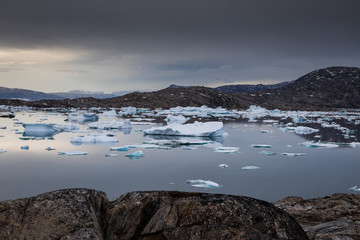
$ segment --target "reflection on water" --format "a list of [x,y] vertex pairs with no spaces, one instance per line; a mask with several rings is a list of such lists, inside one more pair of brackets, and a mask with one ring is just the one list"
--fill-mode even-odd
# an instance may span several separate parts
[[[106,192],[111,199],[129,191],[146,190],[164,190],[197,191],[243,195],[273,201],[291,195],[306,197],[315,197],[327,195],[337,192],[346,192],[350,187],[360,184],[358,169],[360,169],[360,148],[351,148],[345,143],[360,142],[360,125],[340,117],[327,120],[324,116],[302,117],[300,123],[294,123],[291,119],[273,118],[259,119],[255,124],[241,119],[225,122],[224,129],[228,136],[212,138],[205,137],[197,138],[185,138],[178,136],[143,135],[142,131],[154,126],[148,125],[134,125],[132,130],[100,130],[88,129],[86,122],[79,124],[79,130],[47,135],[25,132],[22,136],[15,133],[24,129],[14,122],[32,123],[39,121],[46,123],[64,124],[67,116],[59,113],[33,112],[21,112],[16,115],[17,120],[5,119],[0,121],[0,148],[7,151],[0,154],[0,200],[30,196],[57,189],[77,187],[95,188]],[[74,144],[69,141],[74,137],[82,136],[87,134],[101,134],[111,136],[117,139],[118,143],[84,144]],[[309,126],[320,131],[304,135],[281,131],[280,127],[288,126]],[[306,141],[314,141],[342,143],[335,149],[317,148],[307,148],[300,144]],[[218,183],[221,188],[196,188],[187,183],[187,180],[198,179]],[[88,155],[58,155],[59,152],[74,152],[72,151],[88,152]],[[253,148],[251,144],[264,144],[273,146],[264,153],[264,149]],[[128,146],[127,151],[110,151],[110,147]],[[216,151],[219,146],[228,147],[223,149],[239,148],[239,151]],[[100,120],[112,120],[116,117],[102,116]],[[27,144],[30,150],[24,151],[19,148]],[[258,170],[252,170],[248,167],[255,166]],[[325,125],[324,121],[333,124],[330,126]]]

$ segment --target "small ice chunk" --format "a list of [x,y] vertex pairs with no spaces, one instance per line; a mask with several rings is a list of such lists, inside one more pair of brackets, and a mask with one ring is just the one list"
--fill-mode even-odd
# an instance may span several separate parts
[[219,164],[218,166],[222,168],[228,168],[230,166],[226,164]]
[[271,133],[273,131],[269,130],[261,129],[261,133]]
[[197,149],[197,148],[189,146],[185,146],[181,148],[184,150],[193,150]]
[[20,147],[22,150],[29,150],[29,146],[28,145],[25,145]]
[[357,185],[353,187],[352,186],[349,190],[348,188],[348,191],[359,192],[360,192],[360,188],[357,187]]
[[136,151],[132,153],[130,153],[124,156],[131,158],[137,158],[144,157],[144,155],[143,151],[139,150],[140,151]]
[[88,153],[89,152],[77,151],[69,151],[65,152],[58,152],[58,155],[65,155],[70,156],[83,155],[87,155]]
[[57,150],[55,148],[48,147],[46,148],[44,149],[48,151]]
[[165,122],[166,121],[168,125],[175,123],[179,124],[183,124],[188,120],[191,118],[186,118],[182,115],[175,116],[173,115],[169,115],[165,118]]
[[3,153],[8,152],[6,150],[2,149],[0,149],[0,154]]
[[185,125],[175,123],[162,127],[155,127],[144,131],[145,134],[152,135],[160,135],[181,136],[209,136],[207,137],[223,136],[224,134],[223,127],[223,123],[221,122],[203,122],[205,123],[198,122],[194,122],[196,123],[188,124],[183,124]]
[[298,134],[304,135],[311,134],[315,132],[317,132],[320,130],[308,127],[301,126],[293,127],[287,126],[289,127],[281,128],[279,129],[285,132],[294,132]]
[[237,147],[228,147],[220,146],[222,147],[217,147],[215,148],[215,152],[224,153],[238,153],[239,148]]
[[292,157],[299,156],[303,156],[307,155],[304,153],[291,153],[283,152],[285,153],[280,153],[283,155]]
[[21,124],[23,125],[25,134],[29,135],[41,133],[41,134],[46,135],[54,134],[55,133],[59,131],[54,127],[54,125],[53,124],[37,123],[35,124]]
[[260,167],[254,166],[246,166],[241,168],[243,169],[241,170],[256,170],[260,169]]
[[65,132],[70,132],[74,131],[79,130],[79,127],[75,125],[58,124],[57,124],[53,126],[55,127],[54,128],[58,131]]
[[273,156],[271,155],[276,155],[276,153],[271,151],[263,151],[259,152],[259,154]]
[[351,147],[354,148],[360,147],[360,142],[353,142],[349,143],[350,148]]
[[221,186],[217,183],[209,180],[196,179],[198,180],[187,180],[187,183],[194,187],[213,188],[217,188]]
[[286,147],[290,148],[294,146],[292,145],[286,145]]
[[87,135],[83,136],[74,137],[69,141],[72,143],[88,143],[92,144],[99,143],[114,143],[119,141],[116,138],[107,136],[105,135]]
[[320,142],[309,141],[305,142],[304,142],[300,144],[306,147],[313,148],[338,148],[339,146],[338,144],[332,143],[322,143],[319,141]]
[[112,147],[111,146],[110,151],[128,151],[129,149],[129,147],[127,146],[123,146],[119,147]]
[[114,129],[130,129],[133,127],[128,119],[123,122],[121,121],[112,120],[114,121],[104,122],[93,122],[88,124],[89,128],[96,129],[101,129],[105,130]]
[[119,155],[117,154],[106,154],[105,157],[117,157]]
[[252,144],[251,146],[254,148],[271,148],[272,146],[273,145],[263,144]]

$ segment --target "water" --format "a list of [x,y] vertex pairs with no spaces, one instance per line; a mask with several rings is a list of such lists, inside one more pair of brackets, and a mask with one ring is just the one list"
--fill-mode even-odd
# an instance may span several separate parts
[[[349,124],[341,119],[336,121],[352,130],[351,138],[345,139],[342,132],[333,128],[321,128],[319,124],[314,123],[305,125],[321,130],[313,134],[303,135],[281,131],[279,127],[275,127],[270,123],[248,123],[244,120],[227,121],[223,127],[228,134],[222,141],[195,147],[193,150],[185,150],[181,147],[167,149],[131,149],[127,152],[109,151],[110,147],[134,144],[141,144],[144,140],[153,140],[140,131],[154,126],[146,125],[134,125],[129,135],[119,131],[101,131],[106,134],[113,133],[120,142],[113,144],[88,144],[74,145],[69,142],[72,137],[85,135],[80,133],[64,132],[55,135],[51,138],[22,140],[23,127],[20,123],[34,123],[39,122],[65,124],[66,116],[60,113],[34,112],[23,111],[16,114],[16,120],[4,118],[0,120],[0,127],[6,125],[7,129],[0,129],[0,148],[8,151],[0,154],[0,200],[28,197],[53,190],[78,187],[92,188],[106,192],[109,199],[114,199],[125,192],[144,190],[163,190],[196,191],[249,196],[269,201],[275,201],[287,196],[295,195],[307,198],[324,196],[339,192],[345,192],[354,185],[360,185],[360,148],[341,147],[333,149],[307,148],[299,144],[305,141],[314,140],[345,142],[354,142],[360,139],[359,125]],[[191,179],[210,180],[222,185],[218,188],[195,188],[186,182]],[[213,152],[217,146],[239,147],[239,152],[235,154]],[[89,155],[79,156],[69,156],[57,155],[62,151],[87,151]],[[142,150],[146,156],[138,159],[125,157],[125,155],[138,150]],[[291,157],[282,155],[283,152],[298,153],[305,153],[305,156]],[[271,144],[271,148],[253,148],[251,144]],[[245,166],[259,166],[260,170],[241,170]],[[258,154],[263,150],[275,152],[273,156]],[[87,124],[77,124],[81,130],[88,130]],[[101,121],[117,119],[112,117],[100,117]],[[105,154],[116,153],[118,157],[105,157]],[[229,168],[220,168],[218,164],[228,164]],[[29,150],[22,150],[21,146],[29,145]],[[48,146],[57,149],[52,151],[45,151]],[[93,135],[100,132],[96,130],[91,130]],[[262,134],[261,130],[269,130]]]

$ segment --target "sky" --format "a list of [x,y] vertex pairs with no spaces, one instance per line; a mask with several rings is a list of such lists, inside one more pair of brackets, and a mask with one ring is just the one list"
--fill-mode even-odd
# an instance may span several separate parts
[[231,84],[270,84],[296,79],[316,69],[334,66],[360,67],[360,0],[178,0],[2,0],[0,4],[0,87],[22,88],[46,92],[57,92],[78,89],[110,93],[115,91],[140,90],[158,90],[173,84],[191,86],[195,85],[212,87]]

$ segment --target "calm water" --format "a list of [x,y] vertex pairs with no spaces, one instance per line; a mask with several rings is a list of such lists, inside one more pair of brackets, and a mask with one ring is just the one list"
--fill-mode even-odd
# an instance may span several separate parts
[[[60,114],[51,114],[44,112],[21,112],[16,114],[16,119],[0,119],[0,127],[6,125],[7,129],[0,129],[0,148],[8,151],[0,154],[0,200],[4,200],[32,196],[45,192],[59,189],[79,187],[92,188],[106,192],[109,198],[113,199],[128,191],[149,190],[164,190],[197,191],[250,196],[269,201],[274,201],[290,195],[295,195],[307,198],[328,195],[338,192],[347,192],[347,189],[355,185],[360,185],[360,148],[341,147],[333,149],[317,148],[308,148],[298,144],[305,141],[320,139],[313,136],[320,135],[322,141],[359,141],[359,125],[351,125],[352,139],[344,140],[341,132],[332,128],[322,128],[320,132],[306,135],[284,132],[270,124],[247,123],[246,121],[230,121],[225,124],[225,131],[229,134],[219,143],[198,146],[193,150],[184,150],[180,147],[169,149],[141,149],[146,156],[139,159],[130,159],[124,156],[139,149],[131,149],[127,152],[109,151],[110,147],[141,143],[153,139],[143,135],[141,131],[154,126],[146,125],[134,125],[129,135],[119,131],[102,131],[106,134],[113,133],[120,142],[113,144],[104,145],[98,144],[88,144],[74,145],[69,141],[72,137],[84,135],[80,133],[65,132],[57,134],[52,138],[22,140],[23,125],[17,123],[34,123],[38,121],[48,123],[65,124],[66,115]],[[187,179],[198,179],[211,180],[220,184],[221,188],[196,188],[186,183]],[[215,153],[214,146],[240,147],[239,154]],[[67,156],[57,155],[61,151],[85,151],[90,153],[85,156]],[[250,144],[272,144],[272,149],[253,148]],[[293,157],[280,155],[284,152],[305,153],[305,156]],[[244,171],[240,168],[251,165],[257,166],[261,169]],[[258,153],[264,150],[275,152],[274,156],[262,155]],[[220,168],[218,165],[223,163],[228,164],[230,168]],[[104,157],[110,153],[117,153],[118,157]],[[87,125],[77,124],[83,130],[87,130]],[[117,118],[103,117],[99,120],[112,120]],[[54,147],[55,151],[45,151],[46,147]],[[29,150],[19,148],[28,144]],[[308,125],[316,128],[320,128],[319,124]],[[262,133],[261,130],[269,130],[269,133]],[[92,134],[100,133],[94,129]]]

